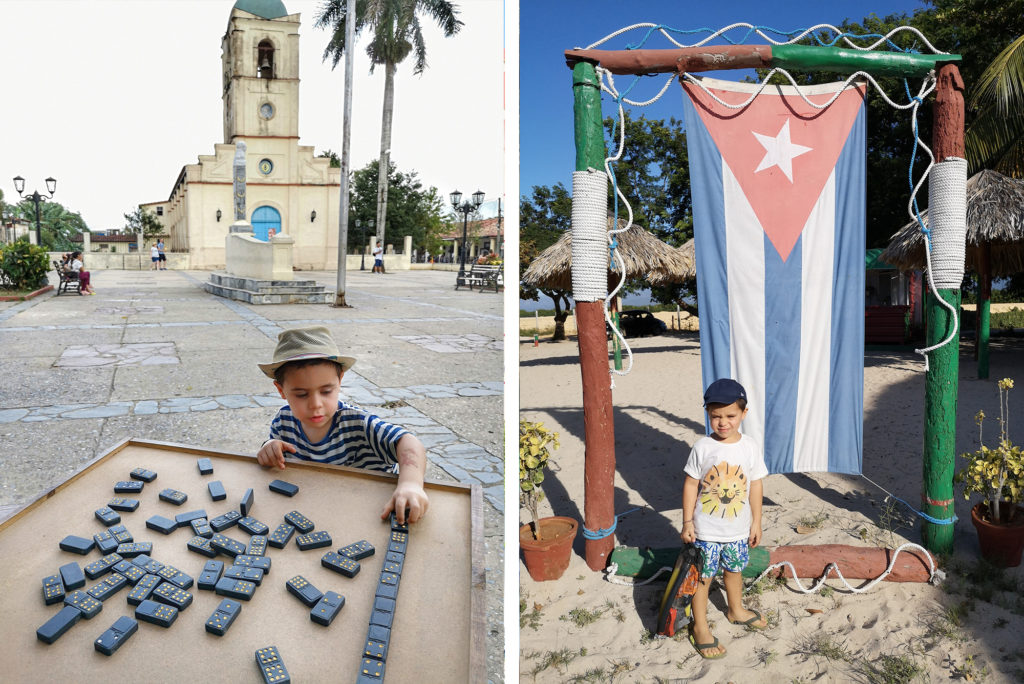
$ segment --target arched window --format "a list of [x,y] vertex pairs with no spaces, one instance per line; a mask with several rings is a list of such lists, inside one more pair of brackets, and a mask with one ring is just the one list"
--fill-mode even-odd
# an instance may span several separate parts
[[258,45],[258,57],[257,61],[258,73],[258,78],[272,79],[274,68],[274,48],[272,44],[269,40],[263,40]]
[[260,206],[253,211],[251,220],[254,232],[254,237],[264,241],[268,241],[270,236],[270,230],[272,229],[275,235],[281,233],[281,220],[279,212],[271,206]]

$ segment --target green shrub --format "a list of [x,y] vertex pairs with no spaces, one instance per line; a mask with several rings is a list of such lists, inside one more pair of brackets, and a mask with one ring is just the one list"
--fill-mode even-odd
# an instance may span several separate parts
[[10,244],[0,246],[0,278],[4,287],[22,290],[28,290],[36,287],[46,280],[46,274],[49,269],[48,262],[48,253],[45,248],[32,245],[26,240],[19,240]]

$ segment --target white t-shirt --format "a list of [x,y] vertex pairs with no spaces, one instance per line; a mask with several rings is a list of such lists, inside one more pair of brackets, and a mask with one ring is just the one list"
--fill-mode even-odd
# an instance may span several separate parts
[[159,251],[158,247],[154,245],[154,246],[151,247],[151,258],[154,259],[158,259],[159,255]]
[[381,255],[384,249],[380,246],[376,246],[372,251],[372,255],[376,258],[380,258]]
[[[741,434],[738,442],[724,443],[707,436],[701,438],[694,444],[683,472],[700,482],[693,519],[697,538],[703,541],[730,542],[748,538],[752,519],[749,503],[749,483],[764,477],[768,474],[761,449],[751,437]],[[684,516],[690,512],[684,510]]]
[[71,264],[71,270],[76,272],[81,270],[84,265],[82,261],[78,259],[74,259]]

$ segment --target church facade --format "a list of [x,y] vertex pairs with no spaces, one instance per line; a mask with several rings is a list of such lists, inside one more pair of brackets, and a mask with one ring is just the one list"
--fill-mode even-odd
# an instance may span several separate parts
[[294,239],[293,266],[303,270],[334,269],[337,262],[338,221],[341,169],[330,167],[328,159],[315,157],[313,147],[298,145],[299,65],[299,14],[288,14],[281,0],[236,0],[222,42],[224,143],[215,144],[213,154],[198,156],[198,163],[183,166],[166,201],[141,204],[140,208],[154,214],[163,225],[169,252],[187,253],[191,269],[220,269],[225,267],[225,240],[235,215],[232,169],[236,141],[246,142],[246,217],[258,238],[265,240],[276,234],[286,233]]

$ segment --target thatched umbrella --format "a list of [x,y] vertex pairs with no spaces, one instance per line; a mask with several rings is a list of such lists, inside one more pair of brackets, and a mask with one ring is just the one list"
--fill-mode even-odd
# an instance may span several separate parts
[[[692,251],[687,255],[683,248],[676,249],[656,238],[635,224],[628,230],[615,235],[618,244],[616,250],[628,277],[643,277],[652,285],[681,282],[694,277],[694,260]],[[572,243],[571,231],[566,231],[556,242],[539,255],[525,272],[522,279],[525,284],[539,288],[572,291],[571,265]],[[608,280],[610,288],[619,282],[622,273],[608,269]],[[609,228],[613,223],[613,219],[609,218]]]
[[[966,262],[979,276],[980,293],[978,304],[979,321],[976,340],[980,378],[988,377],[988,311],[992,276],[1004,276],[1024,271],[1024,181],[1008,177],[995,171],[986,169],[972,176],[966,183],[967,207]],[[880,260],[906,270],[925,268],[924,238],[916,221],[912,221],[900,229],[880,256]],[[925,225],[929,226],[926,209],[921,215]]]

